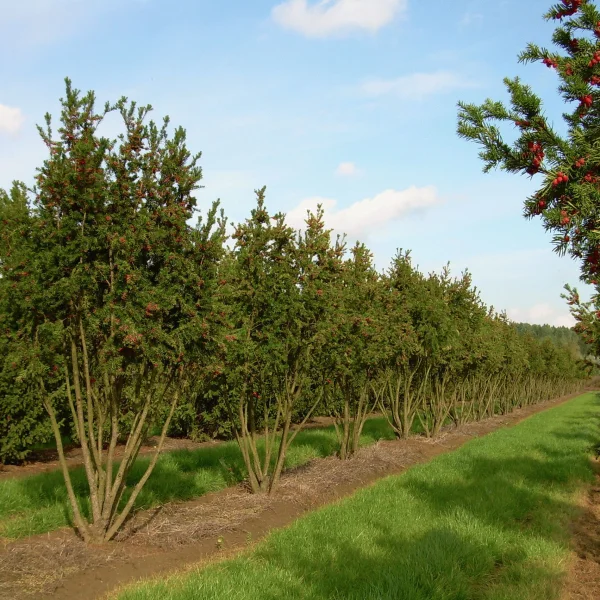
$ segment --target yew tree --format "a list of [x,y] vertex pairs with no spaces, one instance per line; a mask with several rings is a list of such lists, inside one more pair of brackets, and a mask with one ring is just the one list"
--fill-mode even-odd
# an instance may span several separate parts
[[[286,224],[284,213],[269,214],[265,204],[265,188],[257,191],[257,203],[249,218],[237,226],[233,235],[236,245],[224,261],[221,274],[223,312],[225,320],[220,357],[222,361],[215,373],[221,384],[220,390],[226,402],[248,473],[250,486],[254,492],[271,492],[279,481],[288,448],[302,426],[310,417],[320,400],[322,391],[314,386],[315,359],[326,340],[325,329],[331,304],[329,284],[339,266],[342,249],[330,242],[330,233],[323,228],[322,211],[308,216],[304,232],[297,232]],[[292,419],[299,404],[308,407],[299,426],[292,430]]]
[[[12,304],[10,314],[0,304],[0,463],[19,461],[24,459],[29,454],[31,447],[37,443],[47,442],[52,436],[49,420],[40,400],[38,388],[19,377],[21,368],[21,358],[11,342],[13,332],[19,318],[19,306],[15,304],[13,283],[1,274],[0,276],[0,302]],[[27,190],[23,183],[15,182],[8,192],[0,189],[0,274],[5,264],[7,255],[17,264],[24,264],[27,259],[27,241],[23,237],[30,224]]]
[[[19,380],[34,388],[51,421],[75,525],[85,541],[104,542],[113,538],[132,509],[138,495],[156,464],[174,409],[189,380],[200,372],[212,351],[212,313],[218,263],[221,258],[225,226],[215,203],[195,228],[188,223],[196,211],[195,193],[202,175],[197,156],[189,154],[183,128],[170,129],[167,117],[160,127],[147,118],[152,109],[123,99],[98,111],[93,91],[83,95],[67,79],[58,129],[54,133],[50,114],[39,132],[49,154],[37,174],[29,202],[16,211],[4,211],[1,256],[0,314]],[[57,408],[62,402],[68,405],[73,428],[81,446],[89,490],[89,510],[82,509],[75,494],[65,460]],[[129,482],[127,477],[149,428],[158,418],[163,429],[155,452],[139,482]],[[122,133],[114,140],[100,135],[106,117],[120,121]],[[117,443],[125,444],[117,462]]]
[[[600,14],[594,2],[583,0],[564,0],[559,4],[553,5],[543,18],[557,23],[552,39],[554,46],[551,50],[531,43],[518,57],[521,63],[537,63],[540,67],[555,70],[557,78],[558,92],[567,109],[563,115],[564,126],[559,130],[545,113],[542,99],[518,78],[504,79],[510,98],[509,105],[489,99],[480,105],[459,102],[458,135],[477,143],[481,149],[480,155],[486,172],[493,168],[499,168],[515,174],[526,174],[538,181],[537,190],[524,201],[525,217],[540,217],[546,230],[553,232],[553,244],[557,252],[570,255],[580,261],[582,280],[597,287],[600,276],[600,92]],[[581,311],[592,318],[600,307],[597,294],[592,305],[578,306],[576,292],[569,297],[580,309],[574,315],[579,318]],[[516,139],[510,143],[508,128],[516,130]],[[595,335],[594,342],[598,351],[599,338]],[[596,327],[589,327],[587,331],[595,331]]]
[[350,458],[358,449],[363,428],[367,418],[377,405],[383,391],[383,374],[392,350],[387,338],[387,315],[385,311],[385,287],[373,263],[373,255],[363,243],[358,242],[350,249],[350,256],[344,261],[337,285],[333,289],[333,306],[335,310],[330,325],[329,341],[324,349],[325,353],[319,364],[326,375],[325,388],[329,411],[335,419],[335,426],[340,444],[338,454],[341,459]]
[[380,407],[397,437],[409,437],[413,423],[424,396],[428,370],[423,361],[421,342],[416,332],[420,325],[421,303],[420,299],[424,276],[413,267],[410,251],[404,251],[400,249],[392,259],[389,267],[384,275],[384,282],[386,289],[386,313],[389,317],[388,332],[394,331],[394,339],[389,340],[393,347],[393,353],[386,373],[385,390],[381,398]]

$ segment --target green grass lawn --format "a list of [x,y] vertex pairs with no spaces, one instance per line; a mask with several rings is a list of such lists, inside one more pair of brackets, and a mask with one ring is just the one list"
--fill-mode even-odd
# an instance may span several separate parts
[[287,599],[360,600],[379,599],[410,600],[558,600],[568,552],[568,522],[577,514],[576,497],[594,480],[589,462],[590,451],[600,438],[600,401],[595,393],[588,393],[560,406],[534,416],[512,428],[501,429],[401,475],[389,477],[343,501],[301,518],[288,528],[274,532],[268,538],[238,558],[163,580],[147,583],[119,592],[119,600],[272,600]]
[[[246,474],[241,455],[236,442],[227,442],[212,447],[168,452],[161,456],[151,476],[136,502],[136,506],[146,508],[177,500],[186,500],[233,485],[243,480]],[[15,538],[52,531],[71,523],[71,516],[61,470],[22,478],[0,481],[0,537]],[[292,467],[306,463],[314,458],[327,456],[336,452],[337,442],[333,427],[318,429],[307,429],[298,434],[287,456],[286,467]],[[372,444],[379,439],[393,439],[393,433],[384,417],[368,419],[360,442],[364,445]],[[84,498],[88,489],[83,467],[71,470],[74,487],[79,498]],[[128,479],[130,486],[136,483],[142,475],[150,459],[146,457],[138,459]],[[82,510],[87,514],[90,508],[81,500]]]

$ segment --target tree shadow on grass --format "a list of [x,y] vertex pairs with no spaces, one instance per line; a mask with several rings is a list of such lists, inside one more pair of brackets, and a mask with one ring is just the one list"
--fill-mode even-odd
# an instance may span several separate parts
[[[491,598],[488,592],[494,587],[504,587],[502,598],[524,600],[550,599],[560,579],[560,573],[551,566],[528,561],[526,553],[517,547],[508,552],[503,546],[492,541],[484,542],[457,532],[450,527],[433,527],[419,536],[408,538],[380,524],[375,538],[367,551],[362,548],[360,542],[332,548],[326,535],[318,534],[309,542],[310,546],[323,548],[318,555],[305,553],[301,548],[296,551],[293,560],[282,564],[266,552],[261,558],[277,569],[283,569],[292,576],[285,578],[288,584],[280,582],[277,591],[261,592],[260,597],[266,600],[293,598],[340,600],[471,600]],[[520,584],[525,576],[534,583],[532,596],[524,596]]]
[[[315,523],[280,534],[280,539],[257,550],[246,568],[234,564],[225,566],[209,583],[207,591],[217,582],[216,591],[205,595],[202,586],[198,598],[228,598],[238,583],[252,580],[249,570],[272,573],[271,584],[261,589],[259,594],[249,592],[247,597],[268,600],[292,599],[363,600],[397,599],[418,600],[474,600],[487,598],[529,600],[551,599],[560,582],[561,572],[548,561],[532,559],[518,524],[519,538],[513,541],[500,524],[482,527],[469,515],[468,502],[464,501],[460,505],[462,512],[435,519],[431,526],[412,528],[392,521],[404,518],[401,505],[386,504],[386,508],[398,511],[379,513],[377,503],[371,503],[373,513],[363,512],[364,520],[351,524],[352,534],[348,535],[348,526],[332,519],[329,531],[324,517]],[[336,535],[336,530],[345,530],[344,537]],[[368,530],[368,536],[360,533]]]

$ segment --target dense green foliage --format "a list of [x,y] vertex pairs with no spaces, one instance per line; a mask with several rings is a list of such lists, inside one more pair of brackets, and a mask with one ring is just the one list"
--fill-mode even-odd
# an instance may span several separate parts
[[[580,389],[586,372],[574,349],[523,334],[482,302],[468,272],[454,278],[448,268],[425,276],[412,265],[409,253],[399,251],[385,272],[377,272],[369,249],[359,241],[349,250],[343,237],[334,238],[324,222],[322,209],[308,214],[301,232],[287,226],[284,214],[269,214],[263,189],[257,191],[256,205],[247,219],[235,227],[231,245],[226,244],[225,219],[215,204],[194,228],[189,222],[196,212],[195,193],[202,175],[197,159],[187,150],[184,130],[148,121],[150,109],[122,99],[98,112],[92,91],[83,96],[68,81],[57,134],[52,133],[50,114],[39,131],[49,155],[36,175],[36,186],[30,190],[20,183],[0,195],[0,332],[0,386],[2,406],[3,458],[21,458],[28,443],[45,438],[45,410],[56,444],[75,525],[85,540],[103,542],[115,536],[154,470],[167,431],[199,435],[206,423],[216,432],[236,437],[243,458],[245,474],[254,492],[271,492],[280,478],[290,446],[304,422],[316,411],[334,416],[340,458],[349,458],[358,448],[367,416],[378,407],[398,436],[407,435],[417,421],[427,436],[435,436],[449,420],[457,424],[490,416]],[[84,503],[65,462],[62,435],[66,432],[81,444],[88,496]],[[157,450],[140,477],[129,477],[144,438],[156,428],[160,433]],[[114,141],[98,135],[108,114],[120,115],[122,134]],[[116,444],[123,443],[122,459],[115,461]]]
[[136,584],[118,594],[119,600],[181,600],[210,599],[261,600],[265,598],[324,599],[378,599],[444,600],[460,598],[479,600],[517,599],[521,600],[558,599],[569,552],[569,519],[577,512],[579,492],[594,479],[589,463],[589,447],[598,437],[599,404],[597,394],[587,394],[561,406],[532,417],[512,428],[501,430],[472,441],[456,451],[361,490],[348,499],[301,518],[288,528],[273,533],[255,548],[236,559],[170,577],[165,580]]
[[[52,435],[49,419],[37,393],[28,382],[19,377],[19,371],[22,366],[21,357],[11,343],[11,330],[14,330],[15,323],[6,310],[2,310],[0,318],[0,389],[1,406],[0,419],[0,462],[21,460],[27,456],[31,447],[37,443],[47,441]],[[9,193],[0,189],[0,210],[2,230],[0,237],[0,267],[4,267],[7,258],[16,257],[22,263],[21,252],[22,229],[19,225],[28,220],[27,191],[24,184],[15,183]],[[8,283],[3,274],[0,281],[3,292],[0,296],[4,302],[12,302],[12,286],[8,288]]]

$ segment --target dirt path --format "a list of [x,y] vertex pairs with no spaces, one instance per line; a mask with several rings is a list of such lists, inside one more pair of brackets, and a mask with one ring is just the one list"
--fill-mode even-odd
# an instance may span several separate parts
[[572,535],[573,553],[564,591],[563,600],[597,600],[600,596],[600,461],[592,459],[592,465],[596,473],[596,484],[581,498],[581,516],[573,523]]
[[[241,486],[204,496],[196,501],[170,504],[157,509],[138,513],[121,536],[121,540],[102,547],[88,547],[75,537],[73,531],[67,530],[0,545],[0,598],[16,600],[27,598],[53,600],[84,600],[100,598],[120,586],[140,578],[164,574],[174,570],[233,555],[266,535],[270,530],[288,525],[304,513],[340,499],[385,476],[400,473],[414,465],[425,462],[438,455],[457,449],[467,441],[503,427],[514,425],[527,417],[562,403],[580,393],[516,411],[510,415],[500,416],[446,431],[435,441],[417,437],[401,441],[381,442],[360,451],[351,461],[343,462],[334,457],[315,460],[305,466],[286,473],[277,492],[271,497],[252,496]],[[592,598],[592,596],[572,596],[572,598]]]

